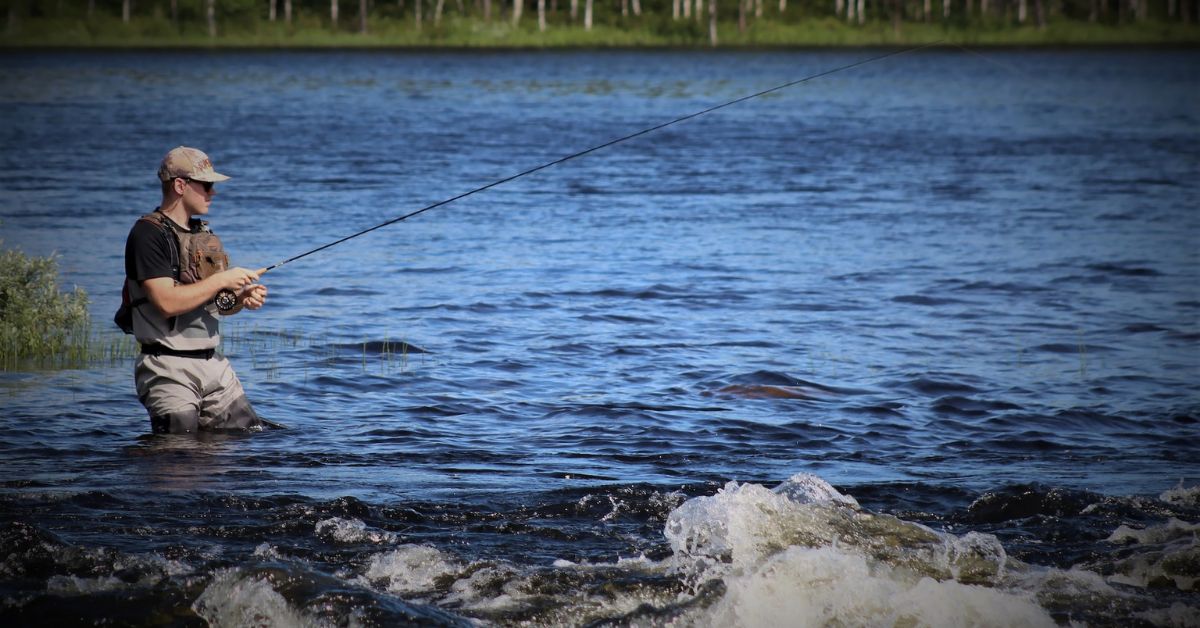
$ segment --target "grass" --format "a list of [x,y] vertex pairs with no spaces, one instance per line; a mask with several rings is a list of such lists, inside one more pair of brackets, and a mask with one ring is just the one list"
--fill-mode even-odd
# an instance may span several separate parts
[[[431,23],[418,30],[410,19],[373,17],[368,35],[347,29],[331,30],[314,15],[300,15],[291,27],[279,22],[245,19],[221,25],[219,36],[210,39],[202,22],[182,22],[177,26],[165,17],[136,17],[127,24],[111,16],[97,15],[91,18],[33,18],[22,21],[17,31],[0,35],[0,47],[216,48],[357,48],[394,47],[501,48],[708,47],[707,25],[650,14],[621,24],[598,24],[589,31],[576,24],[555,22],[544,32],[538,32],[535,14],[514,28],[505,18],[488,21],[448,14],[436,28]],[[720,22],[718,37],[721,47],[759,47],[912,45],[944,40],[951,44],[1002,45],[1200,44],[1200,25],[1155,21],[1116,25],[1061,19],[1050,21],[1043,30],[1032,24],[1019,26],[987,21],[939,23],[905,22],[896,31],[889,20],[877,20],[853,26],[831,16],[800,19],[790,15],[787,20],[765,18],[754,21],[741,33],[733,20]],[[351,15],[343,24],[356,23]]]

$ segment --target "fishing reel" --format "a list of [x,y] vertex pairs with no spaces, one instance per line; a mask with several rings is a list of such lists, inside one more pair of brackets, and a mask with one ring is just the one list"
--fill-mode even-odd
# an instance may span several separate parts
[[214,303],[220,312],[228,312],[234,310],[238,304],[238,297],[236,293],[229,289],[223,289],[218,292],[214,298]]

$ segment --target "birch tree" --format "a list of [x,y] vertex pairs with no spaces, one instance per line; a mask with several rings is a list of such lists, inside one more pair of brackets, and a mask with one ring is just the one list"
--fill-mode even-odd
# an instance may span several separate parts
[[513,27],[518,27],[522,14],[524,0],[513,0],[512,21]]
[[865,22],[865,0],[857,0],[857,21],[859,25],[863,25]]
[[433,22],[435,27],[439,25],[444,8],[444,0],[437,0],[435,7],[434,21]]
[[578,14],[578,0],[570,0],[570,20],[573,24],[577,20]]
[[[268,0],[268,14],[269,22],[276,22],[276,0]],[[171,0],[172,10],[173,14],[177,0]]]
[[785,13],[787,6],[787,0],[779,0],[779,10],[780,14],[781,14]]
[[943,0],[943,19],[948,20],[950,16],[951,12],[951,0]]
[[215,17],[215,0],[206,0],[206,9],[208,28],[208,33],[210,38],[215,38],[217,34],[217,29]]
[[709,20],[709,28],[710,42],[712,47],[716,47],[718,44],[717,29],[717,4],[716,0],[708,0]]
[[632,10],[634,15],[639,17],[642,15],[642,11],[641,4],[640,0],[631,0]]
[[585,0],[584,22],[586,31],[591,31],[593,20],[593,0]]
[[[127,24],[129,23],[131,14],[131,0],[122,0],[122,21]],[[17,3],[10,0],[10,12]]]
[[537,7],[538,5],[538,17],[539,31],[543,33],[546,29],[546,21],[545,0],[538,0]]
[[338,22],[339,14],[338,0],[331,0],[330,5],[331,28],[336,30]]
[[284,0],[284,17],[286,25],[290,26],[292,22],[292,0]]
[[672,19],[677,21],[681,15],[681,9],[680,0],[672,0]]

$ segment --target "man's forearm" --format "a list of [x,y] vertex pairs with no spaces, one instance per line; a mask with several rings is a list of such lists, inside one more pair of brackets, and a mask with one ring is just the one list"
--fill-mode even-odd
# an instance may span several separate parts
[[175,284],[173,279],[167,278],[158,278],[145,281],[143,285],[146,290],[149,301],[166,317],[178,316],[196,309],[211,301],[222,287],[222,283],[217,277],[213,276],[195,283],[187,284]]

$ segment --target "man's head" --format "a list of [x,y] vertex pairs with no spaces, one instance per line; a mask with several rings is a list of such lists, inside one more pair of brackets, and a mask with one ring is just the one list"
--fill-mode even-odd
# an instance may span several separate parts
[[158,176],[162,185],[163,207],[169,207],[176,203],[181,203],[189,216],[206,214],[215,192],[214,184],[231,178],[214,171],[210,158],[203,152],[194,148],[180,146],[168,152],[163,159],[158,170]]

